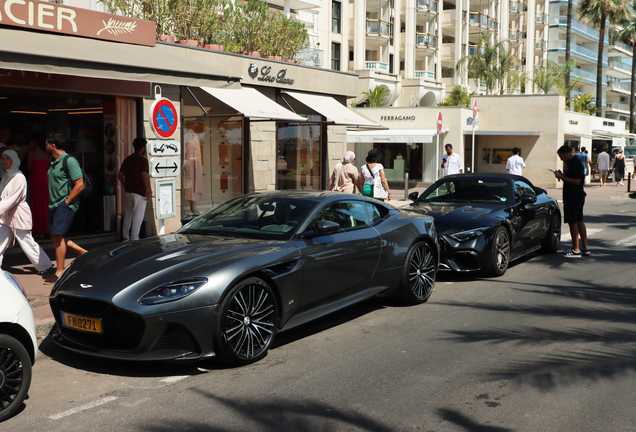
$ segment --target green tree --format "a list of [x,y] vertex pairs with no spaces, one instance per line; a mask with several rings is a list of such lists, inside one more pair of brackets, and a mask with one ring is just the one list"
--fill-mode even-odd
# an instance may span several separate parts
[[455,85],[452,89],[448,96],[445,99],[443,103],[438,104],[438,106],[457,106],[466,107],[470,108],[471,101],[470,96],[465,88],[459,85]]
[[[632,45],[633,54],[632,57],[631,79],[630,92],[630,114],[629,127],[630,133],[635,133],[635,123],[636,95],[636,48],[635,44],[636,38],[636,21],[633,20],[622,23],[623,29],[617,33],[617,37],[622,40]],[[634,6],[632,3],[632,14],[636,13]]]
[[548,94],[551,91],[558,93],[552,89],[556,88],[559,94],[563,94],[568,100],[567,95],[571,90],[581,80],[577,78],[574,82],[566,83],[570,76],[570,71],[574,64],[573,59],[563,65],[560,65],[555,62],[549,60],[540,62],[534,69],[533,78],[533,82],[544,94]]
[[[599,28],[599,37],[597,63],[596,96],[596,101],[600,108],[602,105],[602,80],[603,58],[605,32],[606,20],[614,23],[633,18],[629,6],[629,0],[581,0],[579,7],[579,13],[581,18],[586,18],[593,24]],[[601,110],[599,109],[596,114],[601,117]]]
[[387,93],[391,91],[385,87],[380,87],[377,84],[373,90],[366,91],[361,93],[367,96],[370,107],[381,107],[383,103],[388,97]]
[[587,94],[576,95],[571,99],[575,112],[585,113],[591,115],[596,113],[601,110],[595,105],[595,99],[593,93],[585,93]]
[[507,86],[510,84],[514,84],[517,88],[518,80],[521,76],[516,70],[520,62],[518,58],[510,48],[509,41],[505,40],[500,42],[497,52],[497,63],[494,72],[499,89],[499,94],[503,95]]

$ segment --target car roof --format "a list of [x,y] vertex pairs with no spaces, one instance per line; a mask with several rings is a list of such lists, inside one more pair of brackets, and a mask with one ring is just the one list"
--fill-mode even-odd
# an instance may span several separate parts
[[509,180],[514,181],[518,180],[526,182],[532,185],[532,183],[526,178],[522,176],[505,173],[467,173],[465,174],[456,174],[443,177],[438,180],[449,180],[457,178],[471,178],[484,180],[491,179],[493,180],[498,179],[505,179]]
[[378,204],[382,204],[386,206],[387,204],[371,198],[359,195],[347,194],[340,192],[320,190],[277,190],[273,191],[254,192],[242,196],[280,197],[287,198],[308,199],[322,202],[323,201],[342,199],[351,199],[362,200]]

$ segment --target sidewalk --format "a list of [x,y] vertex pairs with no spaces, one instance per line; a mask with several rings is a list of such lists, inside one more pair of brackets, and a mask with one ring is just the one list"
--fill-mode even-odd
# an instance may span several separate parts
[[[53,285],[42,284],[45,277],[36,275],[35,270],[19,247],[19,245],[5,253],[3,264],[3,269],[7,272],[13,274],[22,285],[27,293],[34,314],[39,340],[45,339],[54,323],[53,316],[47,300]],[[615,183],[610,183],[604,187],[600,187],[600,182],[596,180],[584,187],[587,194],[587,201],[600,201],[608,199],[616,199],[629,198],[631,194],[627,190],[627,183],[623,186],[616,187]],[[392,188],[393,199],[389,203],[396,207],[403,207],[411,202],[405,200],[404,191]],[[558,188],[548,189],[548,195],[560,201],[562,197],[562,189]],[[54,252],[51,241],[41,244],[50,257],[54,259]],[[89,250],[106,243],[97,243],[87,244],[79,242],[84,247]],[[426,188],[421,187],[409,189],[409,193],[416,192],[422,193]],[[67,258],[66,263],[67,267],[74,258]],[[636,184],[632,184],[632,190],[636,190]]]

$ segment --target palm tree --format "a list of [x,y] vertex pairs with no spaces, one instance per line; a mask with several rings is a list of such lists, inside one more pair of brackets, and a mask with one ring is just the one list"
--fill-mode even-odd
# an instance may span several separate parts
[[368,97],[369,105],[371,107],[381,107],[383,102],[389,96],[385,94],[391,91],[385,87],[380,87],[377,84],[373,90],[366,91],[361,93]]
[[446,98],[443,103],[439,103],[438,106],[460,106],[470,108],[470,104],[471,100],[470,96],[465,88],[459,85],[455,85],[452,89],[448,96]]
[[599,107],[594,105],[594,97],[591,92],[573,97],[571,101],[573,104],[575,112],[585,113],[591,115],[600,111]]
[[[571,38],[572,18],[573,0],[568,0],[567,16],[566,35],[565,59],[565,63],[568,64],[571,62]],[[570,100],[571,96],[571,88],[575,87],[570,85],[570,70],[569,67],[565,76],[565,88],[567,89],[566,100]],[[572,108],[570,105],[570,111]]]
[[471,55],[463,57],[457,62],[456,67],[457,72],[462,73],[468,70],[469,77],[474,79],[477,83],[482,82],[486,82],[486,96],[493,89],[498,81],[497,76],[497,72],[498,52],[500,47],[502,47],[502,42],[493,43],[487,35],[482,35],[479,42],[478,51],[475,55]]
[[[632,60],[631,76],[630,97],[630,116],[629,127],[630,133],[635,133],[636,128],[634,122],[635,118],[636,98],[636,43],[635,45],[636,37],[636,21],[623,23],[623,29],[617,33],[617,38],[632,44],[633,53]],[[636,11],[632,9],[633,14]],[[632,8],[634,8],[633,4]]]
[[596,102],[599,108],[596,114],[600,117],[602,115],[601,111],[602,103],[602,80],[603,56],[606,20],[617,22],[632,18],[629,5],[629,0],[581,0],[579,7],[579,13],[581,18],[586,18],[592,23],[599,27],[599,37],[597,67],[596,94]]
[[500,46],[497,53],[497,64],[495,70],[496,79],[499,86],[499,91],[500,95],[503,95],[505,90],[506,84],[511,83],[516,83],[520,78],[519,74],[513,72],[519,64],[519,60],[512,50],[509,49],[509,41],[505,40],[500,42]]

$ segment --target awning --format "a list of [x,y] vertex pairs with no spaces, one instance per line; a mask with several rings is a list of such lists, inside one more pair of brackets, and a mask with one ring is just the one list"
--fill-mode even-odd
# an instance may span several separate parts
[[286,109],[255,89],[244,87],[236,89],[201,87],[201,89],[240,113],[249,118],[304,122],[306,119]]
[[232,76],[225,71],[174,52],[174,48],[161,44],[151,47],[111,42],[86,38],[4,28],[0,28],[0,68],[4,69],[66,75],[94,78],[123,80],[164,84],[212,87],[239,87],[238,81],[241,77]]
[[[347,141],[357,143],[355,142],[373,143],[380,142],[403,143],[433,143],[433,136],[437,135],[437,130],[433,129],[388,129],[390,130],[368,131],[347,131]],[[446,130],[441,132],[444,133],[448,131]]]
[[327,120],[337,125],[368,127],[373,127],[380,128],[380,125],[369,120],[352,111],[348,108],[334,99],[333,97],[312,94],[284,91],[283,96],[288,95],[318,113],[327,118]]
[[[482,136],[484,135],[497,136],[539,136],[542,134],[538,131],[498,131],[476,130],[474,135],[478,135]],[[464,134],[467,135],[471,135],[473,131],[466,131],[465,129]]]

